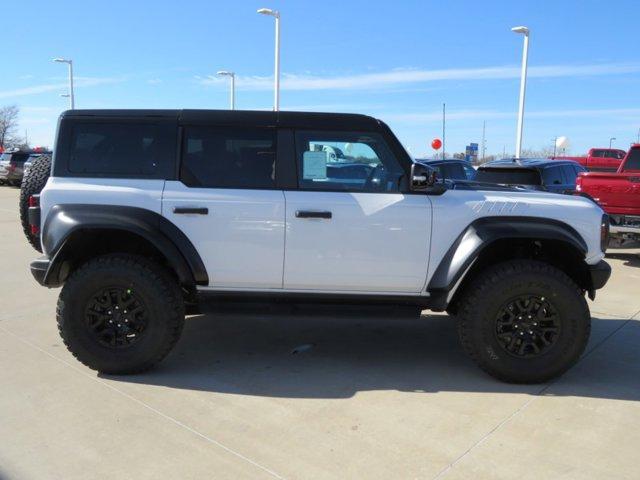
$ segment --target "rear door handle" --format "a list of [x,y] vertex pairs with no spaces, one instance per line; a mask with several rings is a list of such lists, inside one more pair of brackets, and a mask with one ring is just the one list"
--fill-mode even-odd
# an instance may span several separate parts
[[178,214],[190,214],[207,215],[208,213],[208,208],[204,207],[174,207],[173,212],[173,213]]
[[315,218],[332,219],[332,212],[328,211],[311,211],[297,210],[294,215],[298,218]]

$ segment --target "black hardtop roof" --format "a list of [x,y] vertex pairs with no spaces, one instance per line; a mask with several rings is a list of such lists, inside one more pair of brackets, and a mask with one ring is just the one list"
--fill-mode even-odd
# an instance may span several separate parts
[[226,110],[192,110],[188,109],[178,110],[122,109],[96,109],[94,110],[67,110],[60,115],[65,118],[84,117],[151,118],[149,117],[172,119],[185,123],[194,124],[203,123],[212,124],[239,125],[272,126],[318,128],[326,129],[330,127],[369,130],[380,128],[381,122],[370,116],[360,114],[278,111]]

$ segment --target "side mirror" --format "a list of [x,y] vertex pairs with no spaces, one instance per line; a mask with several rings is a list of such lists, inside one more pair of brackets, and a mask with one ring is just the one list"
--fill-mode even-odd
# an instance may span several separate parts
[[446,186],[442,183],[436,182],[437,178],[436,171],[435,169],[427,165],[419,163],[413,163],[411,169],[410,188],[412,191],[416,191],[439,194],[446,191]]

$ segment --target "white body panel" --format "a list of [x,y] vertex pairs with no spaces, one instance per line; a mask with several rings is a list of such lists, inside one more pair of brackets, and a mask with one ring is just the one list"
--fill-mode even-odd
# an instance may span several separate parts
[[160,214],[162,206],[162,193],[165,181],[153,179],[130,179],[96,178],[50,177],[40,195],[41,217],[41,232],[51,207],[60,204],[118,205],[141,208]]
[[[190,188],[178,181],[166,181],[163,199],[163,215],[185,233],[200,254],[208,273],[210,286],[240,288],[282,288],[284,252],[284,236],[285,202],[283,192],[278,190],[262,190]],[[173,213],[174,207],[206,207],[209,211],[207,215],[177,214]]]
[[[287,226],[285,256],[284,288],[288,290],[310,290],[372,292],[417,293],[423,289],[427,273],[429,244],[431,232],[431,209],[429,197],[425,195],[299,191],[285,191],[287,207],[286,220]],[[332,219],[319,219],[297,218],[295,213],[300,210],[319,211],[331,211]]]
[[[595,203],[580,197],[538,192],[519,192],[450,190],[439,196],[397,194],[189,188],[177,181],[100,178],[61,178],[51,177],[40,196],[42,228],[52,205],[60,204],[91,204],[128,206],[146,209],[163,215],[181,229],[194,245],[206,266],[210,280],[209,288],[232,290],[347,292],[382,294],[424,294],[428,282],[451,245],[470,223],[479,218],[519,216],[559,220],[574,228],[588,245],[586,263],[594,265],[605,257],[600,248],[600,223],[603,212]],[[295,218],[296,210],[330,210],[333,216],[332,220]],[[172,209],[176,207],[209,207],[209,215],[175,215]]]
[[433,207],[433,231],[429,273],[430,278],[451,245],[470,223],[479,218],[488,217],[529,217],[558,220],[572,227],[582,236],[588,247],[586,258],[587,264],[596,264],[605,257],[600,248],[600,225],[603,212],[594,202],[581,197],[542,192],[534,192],[450,190],[439,196],[430,196]]

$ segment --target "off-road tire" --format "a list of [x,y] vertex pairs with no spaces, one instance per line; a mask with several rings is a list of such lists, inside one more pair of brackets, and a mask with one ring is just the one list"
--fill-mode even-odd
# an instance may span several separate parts
[[[588,342],[591,322],[589,309],[581,289],[562,271],[546,263],[530,260],[515,260],[498,264],[483,271],[465,288],[457,305],[457,322],[459,336],[464,349],[480,368],[499,380],[512,383],[543,383],[563,374],[578,361]],[[559,333],[553,344],[536,356],[530,357],[515,356],[498,341],[496,331],[497,319],[504,305],[514,298],[526,295],[536,295],[548,302],[557,313],[555,317],[559,323]]]
[[19,213],[23,231],[28,241],[37,251],[42,252],[42,249],[39,235],[32,234],[30,228],[28,214],[29,205],[28,204],[30,196],[35,194],[39,194],[44,187],[50,175],[51,169],[51,156],[47,155],[43,155],[34,160],[31,167],[22,182],[19,200]]
[[[66,282],[59,296],[57,307],[57,321],[60,334],[69,351],[81,362],[90,368],[106,374],[130,374],[145,371],[161,361],[171,350],[179,338],[184,324],[185,314],[183,295],[176,281],[167,270],[154,262],[143,257],[125,254],[111,254],[94,258],[78,268]],[[102,344],[93,334],[87,323],[86,310],[94,298],[95,292],[111,287],[131,289],[141,300],[147,311],[148,323],[137,342],[122,348],[111,348]]]

